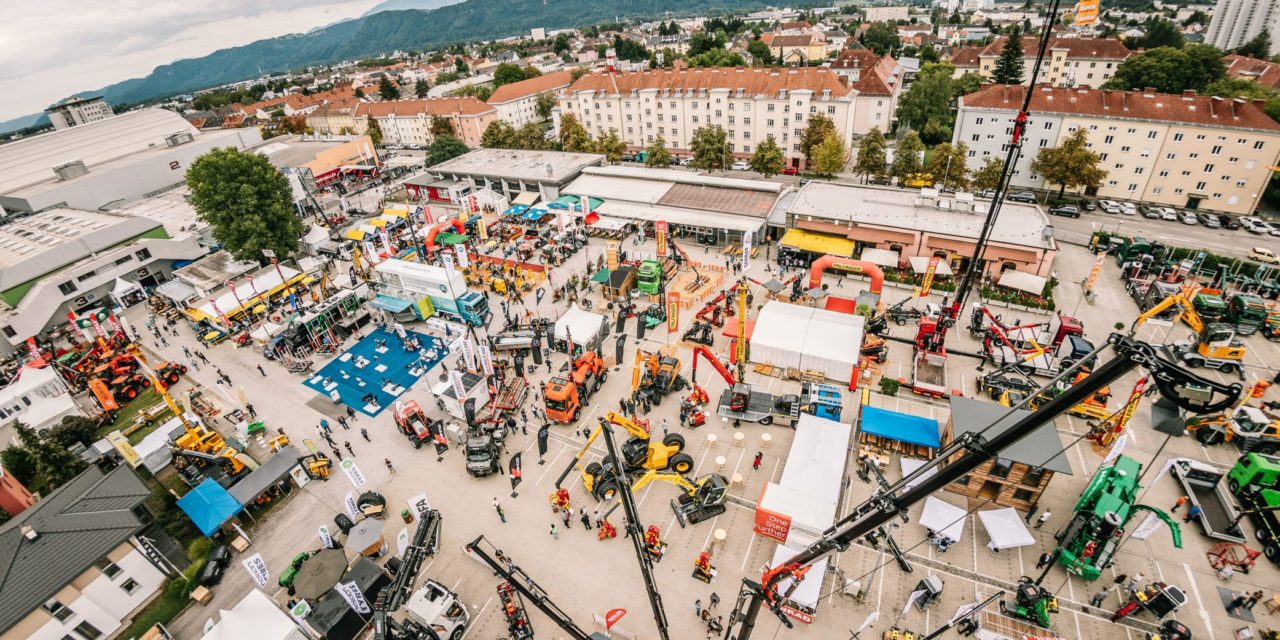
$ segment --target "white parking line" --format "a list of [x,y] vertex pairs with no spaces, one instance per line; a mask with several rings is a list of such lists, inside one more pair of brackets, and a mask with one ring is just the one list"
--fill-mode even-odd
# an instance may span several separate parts
[[1189,565],[1182,563],[1187,577],[1187,582],[1195,599],[1199,614],[1203,622],[1209,636],[1209,640],[1215,640],[1214,635],[1212,630],[1213,626],[1209,618],[1208,612],[1205,610],[1203,602],[1196,583],[1195,577]]

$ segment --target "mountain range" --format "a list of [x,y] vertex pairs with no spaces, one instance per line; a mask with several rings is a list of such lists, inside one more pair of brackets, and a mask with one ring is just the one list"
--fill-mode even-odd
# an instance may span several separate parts
[[[754,0],[477,0],[448,4],[451,0],[386,0],[363,16],[303,34],[291,34],[220,50],[198,58],[180,60],[157,67],[145,77],[131,79],[78,95],[103,95],[111,104],[132,104],[258,77],[264,74],[294,70],[396,51],[435,49],[454,43],[509,37],[528,33],[531,28],[567,28],[628,19],[653,19],[673,15],[715,15],[763,8],[767,2]],[[7,127],[0,122],[0,132],[20,128],[25,124]],[[31,123],[34,115],[9,121]]]

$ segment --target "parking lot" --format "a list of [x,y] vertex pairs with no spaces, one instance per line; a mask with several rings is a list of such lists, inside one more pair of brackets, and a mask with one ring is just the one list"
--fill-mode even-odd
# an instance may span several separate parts
[[[502,638],[507,624],[495,606],[496,577],[461,551],[464,544],[483,534],[526,572],[585,630],[600,630],[604,612],[621,607],[628,611],[613,630],[621,637],[657,637],[649,605],[630,543],[622,537],[601,542],[574,517],[566,528],[547,506],[556,480],[583,443],[581,425],[591,425],[630,391],[629,361],[619,366],[606,350],[612,374],[578,425],[554,425],[544,461],[538,461],[535,426],[510,438],[507,453],[522,452],[525,473],[514,498],[506,476],[469,477],[457,446],[438,459],[430,449],[415,450],[395,429],[389,412],[352,422],[352,431],[335,430],[335,441],[349,441],[370,488],[385,495],[392,514],[423,491],[444,517],[443,544],[421,573],[455,589],[474,612],[468,638]],[[1106,453],[1077,438],[1089,429],[1080,418],[1062,417],[1057,423],[1064,442],[1070,442],[1071,476],[1057,475],[1040,508],[1053,514],[1043,528],[1031,530],[1041,545],[991,554],[984,529],[969,515],[962,540],[943,554],[926,542],[918,505],[890,530],[915,570],[906,574],[883,552],[861,543],[833,556],[829,573],[807,578],[822,580],[824,597],[813,622],[787,631],[766,609],[759,618],[755,637],[846,637],[876,610],[880,616],[863,634],[877,634],[894,625],[926,633],[948,619],[959,606],[1011,588],[1021,575],[1034,575],[1037,555],[1053,548],[1053,533],[1068,520],[1074,503]],[[793,432],[787,427],[744,424],[739,430],[710,412],[706,426],[682,431],[697,465],[690,478],[713,472],[742,475],[742,484],[731,487],[728,512],[709,522],[680,528],[668,503],[678,492],[669,484],[653,483],[636,495],[644,526],[656,523],[669,547],[655,574],[674,638],[699,638],[705,631],[694,610],[695,599],[706,605],[714,591],[722,601],[713,613],[727,618],[742,578],[758,579],[776,544],[752,533],[753,511],[765,483],[780,478]],[[1167,531],[1125,543],[1110,574],[1143,574],[1184,588],[1189,604],[1176,616],[1200,638],[1224,640],[1245,623],[1226,614],[1218,589],[1275,591],[1280,571],[1263,560],[1252,573],[1221,581],[1204,557],[1211,542],[1190,523],[1183,528],[1183,549],[1174,549]],[[337,418],[339,409],[253,349],[224,344],[206,351],[209,358],[232,378],[271,429],[282,428],[296,442],[319,441],[318,422]],[[336,472],[327,482],[312,482],[271,513],[256,532],[250,552],[262,553],[274,578],[298,551],[318,548],[317,527],[332,523],[352,485]],[[1055,266],[1061,283],[1056,292],[1059,310],[1084,319],[1087,336],[1099,345],[1117,322],[1127,325],[1138,312],[1124,290],[1113,261],[1106,261],[1092,304],[1083,300],[1080,285],[1095,259],[1084,247],[1063,245]],[[1100,611],[1086,604],[1107,579],[1088,585],[1055,566],[1044,584],[1059,596],[1062,612],[1053,617],[1053,632],[1061,638],[1140,638],[1154,628],[1150,617],[1136,616],[1114,626],[1106,619],[1119,602],[1115,589]],[[1169,476],[1155,481],[1155,471],[1169,457],[1186,456],[1229,468],[1237,454],[1231,444],[1206,449],[1186,436],[1167,443],[1151,430],[1149,404],[1144,401],[1133,418],[1126,454],[1153,468],[1140,501],[1167,510],[1182,492]],[[253,583],[235,562],[209,605],[191,607],[170,628],[181,637],[195,637],[214,610],[234,604]],[[904,393],[894,398],[872,393],[872,405],[946,420],[947,403]],[[1248,373],[1269,378],[1280,361],[1280,344],[1248,336]],[[917,582],[931,573],[945,582],[938,605],[898,616]],[[946,361],[951,388],[975,396],[978,360],[954,355]],[[694,561],[718,529],[728,534],[711,556],[718,575],[710,586],[691,577]],[[843,515],[872,494],[874,486],[857,478],[850,454],[841,502]],[[910,378],[910,346],[891,342],[884,375]],[[1015,639],[1031,629],[997,615],[995,605],[986,609],[984,628]],[[599,507],[571,473],[566,481],[575,508],[592,513]],[[799,384],[749,371],[746,379],[776,392],[795,392]],[[438,415],[426,385],[439,378],[438,368],[405,395]],[[677,402],[668,401],[645,417],[677,431]],[[558,354],[528,379],[535,390],[565,365],[565,356]],[[834,291],[851,298],[866,282],[828,275],[826,281]],[[1147,327],[1140,337],[1161,341],[1182,338],[1186,327]],[[949,334],[949,347],[977,353],[980,343],[958,328]],[[548,637],[563,637],[548,619],[529,606],[534,628]],[[167,360],[179,357],[182,344],[195,345],[190,335],[163,348],[146,345]],[[659,329],[640,345],[652,351],[678,340]],[[546,296],[536,312],[553,319],[567,308]],[[582,252],[557,271],[556,279],[584,271]],[[1142,217],[1095,214],[1082,215],[1079,224],[1105,220],[1143,221]],[[762,281],[772,278],[762,257],[753,261],[749,276]],[[724,387],[722,381],[706,374],[699,381],[715,399]],[[1141,373],[1133,372],[1112,386],[1122,399]],[[1036,313],[997,309],[1008,320],[1031,322]],[[955,493],[938,496],[964,510],[978,505]],[[862,600],[846,595],[845,580],[857,581],[866,590]],[[884,297],[889,304],[911,295],[908,289],[888,288]],[[694,250],[692,258],[715,264],[724,256]],[[192,372],[196,383],[213,386],[213,371]],[[915,328],[889,325],[894,336],[912,338]],[[687,377],[692,351],[676,345]],[[389,541],[403,525],[394,515],[388,521]],[[1154,219],[1182,239],[1191,231]],[[844,394],[846,422],[851,417],[855,394]],[[718,336],[712,352],[726,354],[728,339]],[[587,458],[598,459],[604,450],[598,441]],[[731,444],[738,430],[746,434],[742,447]],[[757,451],[764,455],[758,471],[750,464]],[[506,513],[502,523],[492,505],[496,499]],[[1196,227],[1196,236],[1226,233]],[[889,480],[899,477],[896,465],[889,465]],[[359,428],[368,428],[370,443],[360,438]],[[385,457],[396,467],[394,475],[382,464]],[[264,378],[255,370],[258,363],[268,367]],[[549,533],[552,523],[561,528],[556,538]],[[593,256],[605,249],[593,240]],[[1261,605],[1253,613],[1265,619]]]

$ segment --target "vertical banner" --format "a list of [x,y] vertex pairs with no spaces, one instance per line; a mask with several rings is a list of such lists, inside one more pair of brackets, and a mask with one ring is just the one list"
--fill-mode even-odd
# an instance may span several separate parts
[[1146,518],[1134,531],[1131,535],[1132,539],[1145,540],[1162,527],[1163,523],[1155,513],[1148,513]]
[[469,267],[469,257],[465,245],[459,244],[454,246],[454,251],[457,258],[457,263],[461,268],[465,269]]
[[669,334],[675,333],[678,329],[680,304],[680,293],[676,291],[667,292],[667,298],[666,303],[667,307],[666,311],[667,315],[667,328]]
[[1128,438],[1128,434],[1121,434],[1115,441],[1104,459],[1099,466],[1101,468],[1111,465],[1122,453],[1126,446]]
[[40,355],[38,346],[34,336],[29,336],[25,342],[30,355],[32,359],[38,359]]
[[327,526],[321,525],[318,529],[318,534],[324,548],[329,549],[334,547],[333,539]]
[[106,312],[106,318],[112,330],[113,335],[121,333],[122,330],[120,325],[114,312],[114,309]]
[[655,230],[657,253],[658,257],[666,257],[668,253],[668,222],[659,220],[655,224]]
[[1096,23],[1099,15],[1101,0],[1079,0],[1076,5],[1074,24],[1080,27],[1085,27]]
[[[210,303],[213,310],[220,320],[221,324],[226,327],[230,327],[230,322],[226,316],[222,313],[217,304],[215,299],[210,298]],[[102,336],[101,327],[98,322],[95,315],[91,314],[90,316],[92,320],[95,331]]]
[[930,293],[935,274],[940,260],[936,255],[930,258],[924,278],[920,287],[920,292],[918,297],[925,297]]
[[454,369],[449,372],[449,379],[458,402],[460,403],[466,398],[466,394],[461,373]]
[[[91,325],[97,337],[106,338],[110,337],[105,332],[100,323],[97,310],[96,309],[87,314]],[[219,311],[214,300],[210,299],[211,303],[215,303],[213,307],[215,311],[219,316],[224,325],[230,325],[225,316]]]
[[450,280],[455,276],[454,264],[454,256],[447,252],[441,252],[440,256],[443,263],[446,275]]
[[354,581],[349,581],[344,583],[340,583],[334,587],[348,604],[353,611],[360,615],[367,615],[371,613],[371,608],[360,588]]
[[1092,267],[1084,287],[1085,291],[1091,291],[1093,288],[1099,276],[1106,257],[1105,255],[1099,255]]
[[266,588],[270,575],[266,563],[260,554],[256,554],[243,560],[242,564],[250,574],[259,588]]
[[487,344],[481,344],[479,353],[481,365],[484,371],[486,376],[490,376],[494,375],[494,371],[490,346]]
[[517,452],[510,458],[508,468],[510,481],[512,486],[513,493],[522,481],[522,452]]
[[358,506],[353,492],[348,491],[344,498],[344,506],[347,512],[348,516],[352,518],[353,520],[357,518],[359,514]]
[[[474,371],[477,368],[476,363],[475,345],[470,338],[463,338],[461,343],[464,356],[468,370]],[[459,399],[462,399],[460,395]]]
[[567,225],[567,215],[565,211],[561,209],[557,209],[556,214],[556,220],[559,232],[565,232]]
[[406,526],[400,530],[396,538],[398,553],[403,556],[409,545],[409,535],[408,531],[409,527]]
[[537,431],[537,441],[539,456],[540,460],[544,456],[548,449],[549,433],[549,425],[545,424]]
[[606,253],[607,263],[607,267],[611,272],[617,270],[619,265],[619,242],[610,240],[606,244],[607,249]]
[[488,233],[487,224],[484,218],[482,216],[477,222],[476,229],[477,227],[477,232],[481,240],[487,240],[489,236]]
[[742,242],[742,250],[741,267],[744,272],[750,268],[750,257],[753,245],[753,235],[749,232],[744,232]]
[[69,324],[77,336],[82,340],[88,340],[89,338],[81,328],[73,311],[68,310],[67,315]]
[[339,464],[345,474],[354,487],[358,488],[364,485],[366,481],[361,471],[356,464],[353,458],[345,458]]

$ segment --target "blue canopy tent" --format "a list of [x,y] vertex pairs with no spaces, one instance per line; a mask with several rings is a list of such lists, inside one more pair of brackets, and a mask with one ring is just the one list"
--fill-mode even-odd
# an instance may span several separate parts
[[509,207],[503,212],[502,216],[518,216],[524,213],[529,207],[529,205],[517,204]]
[[937,420],[864,405],[861,409],[860,432],[862,437],[871,436],[913,445],[935,449],[939,448],[941,443],[939,424]]
[[243,505],[224,488],[212,479],[207,479],[177,501],[177,505],[187,514],[203,535],[207,536],[216,531],[225,522],[243,510]]

